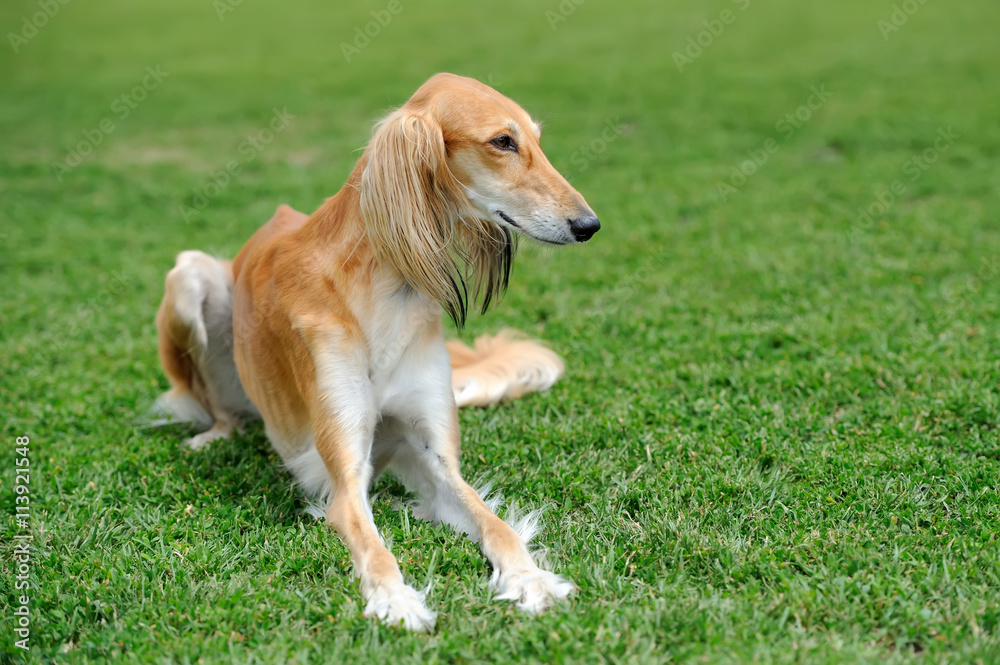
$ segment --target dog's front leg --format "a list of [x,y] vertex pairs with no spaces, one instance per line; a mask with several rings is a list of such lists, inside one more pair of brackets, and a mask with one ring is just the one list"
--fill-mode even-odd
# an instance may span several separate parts
[[397,562],[383,543],[373,522],[367,495],[367,485],[370,474],[348,472],[335,479],[333,501],[327,513],[328,523],[334,526],[350,551],[356,574],[360,577],[362,594],[367,604],[363,614],[379,618],[388,625],[402,625],[409,630],[433,630],[436,616],[424,604],[423,595],[405,583]]
[[[558,575],[541,569],[531,557],[526,544],[513,528],[494,514],[477,492],[462,478],[459,467],[460,437],[457,409],[450,385],[450,374],[445,356],[444,364],[438,363],[436,369],[428,371],[424,378],[427,382],[415,396],[412,404],[416,407],[409,420],[417,425],[407,438],[408,444],[398,449],[387,468],[419,496],[416,514],[423,519],[446,523],[478,542],[493,568],[493,574],[490,583],[500,599],[513,600],[521,610],[538,613],[545,610],[556,600],[564,598],[576,588],[572,583]],[[440,374],[439,381],[434,381],[433,374]]]
[[335,528],[350,552],[356,573],[360,578],[362,594],[366,602],[365,616],[376,616],[388,625],[401,625],[410,630],[432,630],[437,616],[425,606],[422,595],[405,583],[397,562],[384,544],[374,524],[368,494],[372,474],[371,453],[377,416],[364,353],[352,348],[342,339],[329,340],[319,348],[310,344],[316,362],[317,388],[311,415],[316,447],[331,477],[333,491],[332,502],[327,512],[327,522]]

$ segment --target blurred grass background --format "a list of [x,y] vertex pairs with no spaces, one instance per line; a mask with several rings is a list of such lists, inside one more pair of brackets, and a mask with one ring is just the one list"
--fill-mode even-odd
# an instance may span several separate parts
[[[1000,231],[995,180],[1000,134],[996,3],[740,2],[425,3],[402,0],[402,11],[348,63],[341,46],[389,3],[270,3],[69,1],[23,44],[13,39],[41,5],[11,0],[0,7],[5,46],[0,52],[0,397],[5,441],[32,436],[34,545],[32,662],[656,662],[995,662],[998,652],[997,409]],[[529,505],[548,505],[542,539],[552,565],[581,586],[574,600],[535,620],[487,598],[487,566],[473,544],[392,509],[399,489],[389,480],[376,486],[375,516],[414,585],[435,581],[428,605],[441,613],[435,635],[406,635],[363,618],[346,550],[323,525],[308,520],[259,427],[199,454],[180,448],[185,431],[146,431],[134,425],[166,384],[156,361],[153,318],[166,272],[178,251],[193,247],[231,257],[281,201],[309,212],[343,183],[377,119],[439,70],[477,77],[515,99],[545,125],[545,152],[601,216],[603,229],[590,244],[557,253],[523,246],[508,295],[493,312],[472,321],[464,337],[510,325],[547,339],[567,359],[568,376],[551,391],[504,407],[463,413],[465,471]],[[770,138],[779,146],[736,191],[722,197],[719,186]],[[248,162],[240,144],[267,125],[277,108],[295,118]],[[187,221],[181,212],[231,160],[241,171]],[[169,74],[121,119],[114,101],[141,84],[149,66]],[[70,173],[55,169],[105,118],[115,126]],[[814,86],[832,93],[789,137],[776,124],[808,101]],[[680,69],[674,59],[725,10],[734,18]],[[912,166],[943,129],[959,137],[913,180]],[[858,216],[898,179],[906,190],[865,223]],[[0,655],[20,659],[5,610]],[[894,32],[880,30],[902,6],[919,8]],[[4,558],[3,603],[13,602],[10,556]],[[13,507],[13,472],[7,471],[0,500]],[[622,131],[602,144],[608,124]]]

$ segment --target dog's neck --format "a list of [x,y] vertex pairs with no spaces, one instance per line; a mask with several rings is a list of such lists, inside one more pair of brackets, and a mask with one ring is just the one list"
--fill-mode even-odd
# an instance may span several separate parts
[[[486,228],[496,229],[486,222],[452,220],[452,228],[458,247],[465,245],[465,256],[469,261],[474,280],[467,285],[463,274],[466,267],[457,262],[458,272],[453,273],[454,298],[448,301],[424,291],[419,284],[407,282],[407,266],[393,265],[390,258],[395,253],[382,251],[372,243],[379,242],[378,235],[371,232],[364,217],[361,198],[361,182],[366,160],[364,155],[356,165],[348,180],[338,193],[327,200],[313,215],[303,230],[310,236],[307,241],[321,256],[330,280],[338,284],[344,279],[358,280],[358,270],[367,271],[365,283],[392,284],[392,292],[429,297],[431,302],[447,310],[460,326],[464,323],[468,307],[476,297],[476,293],[485,293],[484,305],[488,305],[492,298],[501,294],[505,286],[513,250],[513,241],[507,232],[495,231],[497,237],[506,239],[501,243],[482,243],[482,231],[470,233],[471,225],[477,223]],[[495,253],[506,260],[486,258]],[[470,239],[478,242],[468,252]]]
[[361,210],[359,188],[362,159],[339,192],[325,201],[303,227],[306,241],[312,248],[328,278],[335,284],[366,284],[373,293],[383,297],[389,296],[397,303],[433,311],[433,318],[440,318],[442,306],[406,282],[397,266],[381,264],[376,258],[376,253]]

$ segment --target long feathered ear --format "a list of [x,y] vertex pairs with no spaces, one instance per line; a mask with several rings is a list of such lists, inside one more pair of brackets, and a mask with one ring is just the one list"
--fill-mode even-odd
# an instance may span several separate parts
[[378,260],[395,268],[410,285],[442,304],[459,325],[466,319],[468,297],[462,273],[449,248],[455,233],[455,221],[468,215],[468,200],[462,186],[448,169],[446,149],[439,124],[428,116],[398,109],[378,124],[366,152],[367,161],[361,177],[360,200],[368,234]]
[[469,293],[466,285],[467,269],[473,272],[473,299],[482,297],[483,311],[506,287],[515,243],[507,230],[478,218],[469,201],[464,187],[448,168],[446,147],[440,125],[430,116],[401,109],[391,114],[377,126],[366,152],[366,164],[362,173],[360,190],[361,208],[370,242],[380,263],[394,267],[409,285],[440,303],[460,328],[464,324],[468,311]]

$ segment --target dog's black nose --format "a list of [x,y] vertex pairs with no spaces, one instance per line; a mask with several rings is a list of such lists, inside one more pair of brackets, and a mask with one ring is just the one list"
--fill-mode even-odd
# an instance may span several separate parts
[[590,216],[569,220],[570,228],[577,242],[587,242],[600,228],[600,222],[596,216]]

